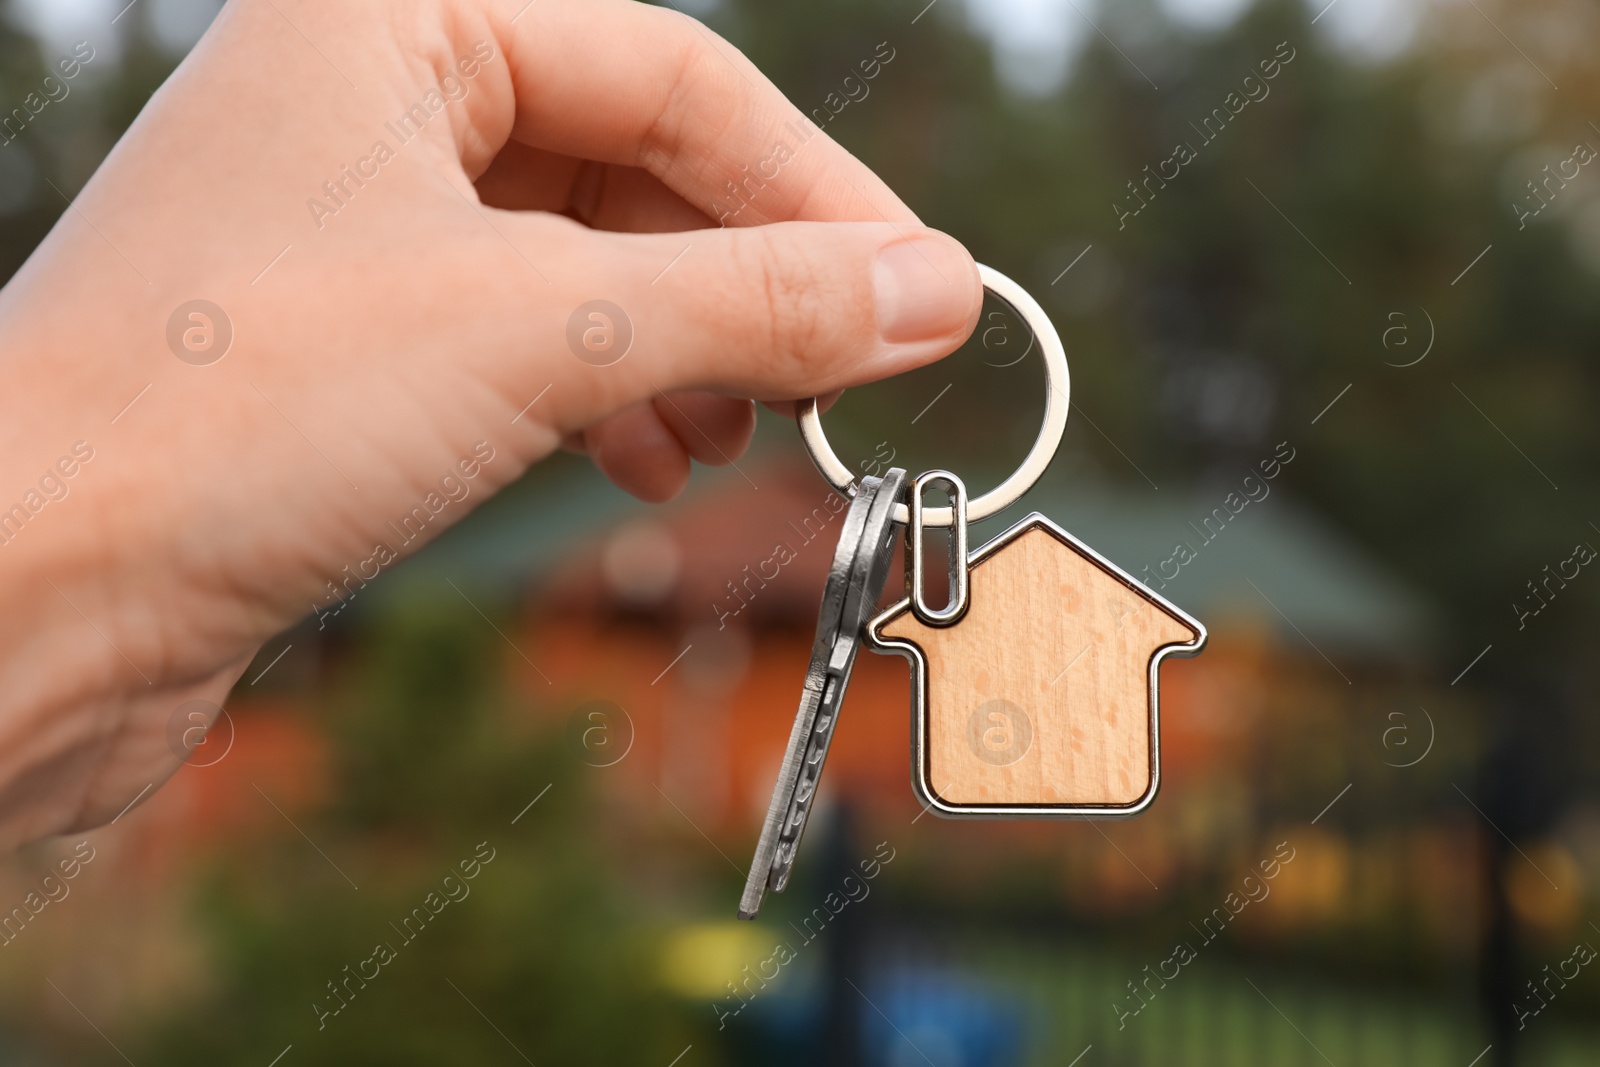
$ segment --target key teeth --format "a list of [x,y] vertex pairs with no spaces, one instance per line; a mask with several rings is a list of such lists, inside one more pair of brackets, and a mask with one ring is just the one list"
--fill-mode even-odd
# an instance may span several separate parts
[[[807,673],[795,731],[801,730],[806,716],[812,721],[805,734],[791,737],[774,797],[737,914],[741,920],[755,919],[766,891],[783,892],[789,883],[797,850],[819,787],[820,775],[837,722],[866,619],[864,615],[877,601],[887,574],[886,554],[897,534],[890,509],[905,485],[905,472],[895,467],[882,479],[864,477],[844,522],[840,547],[835,552],[823,600],[811,667]],[[756,865],[769,848],[771,856],[764,873]],[[781,789],[789,789],[789,803],[780,809]],[[878,494],[886,485],[890,491],[881,501]],[[845,537],[860,538],[854,545],[846,545]],[[785,777],[793,772],[793,780],[785,785]]]

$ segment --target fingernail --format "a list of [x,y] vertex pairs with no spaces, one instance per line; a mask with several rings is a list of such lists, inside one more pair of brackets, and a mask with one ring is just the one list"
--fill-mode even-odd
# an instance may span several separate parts
[[905,343],[933,340],[955,332],[966,323],[971,314],[973,298],[971,258],[952,240],[924,237],[893,242],[880,252],[873,270],[879,332],[886,343]]

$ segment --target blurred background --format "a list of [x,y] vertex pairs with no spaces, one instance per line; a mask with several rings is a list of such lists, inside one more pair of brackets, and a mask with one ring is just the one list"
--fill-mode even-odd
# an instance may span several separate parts
[[[583,459],[557,456],[347,605],[266,645],[211,732],[184,733],[190,764],[110,827],[0,863],[0,984],[0,1062],[7,1064],[720,1064],[1001,1065],[1590,1064],[1600,1056],[1597,677],[1595,358],[1600,341],[1600,107],[1600,10],[1575,0],[819,0],[806,4],[683,0],[921,213],[1037,296],[1064,336],[1073,377],[1071,422],[1054,467],[1013,513],[973,530],[979,541],[1040,509],[1210,626],[1207,652],[1162,667],[1164,790],[1148,815],[1099,825],[945,821],[923,816],[908,787],[908,682],[903,661],[862,655],[794,882],[749,925],[733,914],[799,692],[835,529],[792,424],[764,412],[755,449],[736,467],[702,471],[674,504],[650,508],[611,490]],[[0,269],[9,278],[216,13],[211,0],[11,0],[0,33]],[[836,448],[857,468],[951,466],[979,489],[1007,474],[1032,441],[1044,402],[1027,330],[992,306],[972,342],[943,364],[849,394],[827,418]],[[11,111],[82,41],[94,55],[44,113]],[[777,578],[748,581],[781,544],[793,551]]]

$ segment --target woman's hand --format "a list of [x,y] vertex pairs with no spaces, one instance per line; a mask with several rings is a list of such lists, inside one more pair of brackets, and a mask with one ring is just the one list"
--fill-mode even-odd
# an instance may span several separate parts
[[726,462],[749,441],[753,399],[790,400],[888,376],[949,354],[975,326],[982,294],[971,257],[952,239],[929,230],[869,171],[815,128],[737,51],[688,17],[622,0],[346,0],[233,0],[0,296],[0,581],[7,610],[0,626],[0,845],[101,824],[180,764],[167,735],[175,708],[196,697],[220,703],[263,640],[377,575],[565,441],[583,446],[616,483],[647,499],[666,499],[684,485],[690,459]]

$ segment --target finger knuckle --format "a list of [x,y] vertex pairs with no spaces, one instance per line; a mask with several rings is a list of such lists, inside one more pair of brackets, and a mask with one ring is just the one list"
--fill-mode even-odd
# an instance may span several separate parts
[[710,64],[722,61],[713,49],[704,26],[689,15],[670,9],[649,9],[660,20],[659,37],[664,53],[672,57],[667,65],[672,72],[671,79],[662,93],[654,117],[640,142],[636,164],[659,174],[680,158],[685,137],[683,118],[688,115],[705,112],[704,105],[697,109],[689,106],[687,99],[704,82]]

